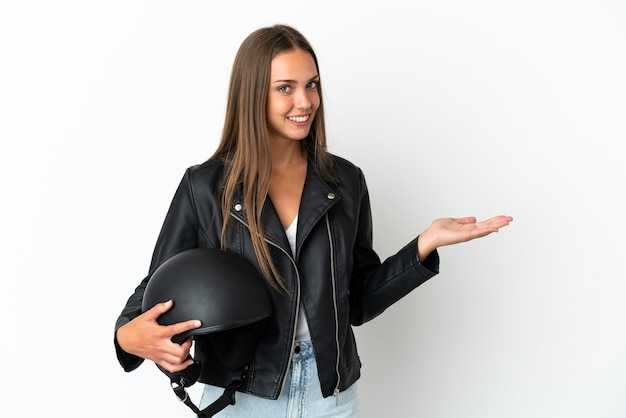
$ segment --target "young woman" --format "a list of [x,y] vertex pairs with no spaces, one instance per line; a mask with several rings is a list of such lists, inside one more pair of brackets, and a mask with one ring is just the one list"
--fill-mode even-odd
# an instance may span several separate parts
[[[168,258],[185,250],[200,247],[225,249],[245,259],[264,276],[274,311],[257,342],[249,372],[235,403],[217,416],[299,416],[304,409],[307,416],[358,417],[356,387],[361,367],[351,327],[368,321],[438,272],[437,248],[486,236],[513,221],[509,216],[498,216],[478,223],[473,217],[438,219],[399,252],[382,263],[372,247],[372,227],[369,198],[363,172],[353,164],[327,152],[321,82],[315,53],[305,38],[291,27],[280,25],[255,30],[242,44],[233,64],[224,129],[220,145],[210,160],[186,170],[171,204],[155,248],[149,274],[136,289],[116,323],[115,346],[123,369],[131,371],[147,358],[172,373],[185,369],[192,361],[187,358],[192,344],[191,337],[181,345],[171,342],[171,336],[201,326],[197,320],[161,327],[156,319],[173,306],[171,300],[141,314],[142,293],[153,271]],[[200,407],[220,396],[222,389],[207,385]]]

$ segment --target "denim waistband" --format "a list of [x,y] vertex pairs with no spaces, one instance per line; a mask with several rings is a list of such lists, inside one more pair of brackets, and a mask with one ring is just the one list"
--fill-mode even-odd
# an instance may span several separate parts
[[300,361],[309,359],[314,358],[314,352],[312,342],[309,340],[305,341],[296,341],[294,345],[294,350],[293,361],[300,360]]

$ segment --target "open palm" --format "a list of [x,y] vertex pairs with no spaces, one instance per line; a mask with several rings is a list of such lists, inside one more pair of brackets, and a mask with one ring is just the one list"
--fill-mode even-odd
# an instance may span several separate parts
[[420,235],[418,243],[418,252],[420,260],[422,260],[435,249],[442,246],[451,245],[468,241],[485,236],[498,231],[501,228],[508,225],[514,218],[502,215],[493,217],[483,221],[478,222],[475,217],[451,218],[443,218],[435,219],[427,229]]

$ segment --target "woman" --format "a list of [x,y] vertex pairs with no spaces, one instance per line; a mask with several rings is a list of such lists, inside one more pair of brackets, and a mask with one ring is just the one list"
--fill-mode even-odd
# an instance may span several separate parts
[[[265,277],[274,312],[256,345],[248,376],[234,406],[225,409],[219,416],[298,416],[305,409],[308,416],[358,416],[356,386],[361,370],[352,327],[368,321],[438,272],[438,247],[471,240],[497,231],[513,219],[503,215],[481,222],[468,218],[435,220],[425,231],[382,264],[373,249],[370,203],[362,170],[347,161],[327,153],[320,76],[315,53],[304,37],[291,27],[279,25],[256,30],[242,44],[233,64],[224,129],[220,146],[207,162],[187,169],[174,197],[156,245],[149,273],[132,295],[116,324],[116,348],[120,362],[127,372],[139,366],[145,358],[172,372],[183,370],[193,361],[187,358],[192,344],[191,338],[180,345],[172,343],[170,337],[201,325],[194,320],[166,327],[158,325],[157,318],[173,306],[171,300],[141,314],[142,294],[152,272],[164,261],[183,250],[199,247],[221,247],[247,260]],[[200,407],[221,394],[221,390],[207,384]]]

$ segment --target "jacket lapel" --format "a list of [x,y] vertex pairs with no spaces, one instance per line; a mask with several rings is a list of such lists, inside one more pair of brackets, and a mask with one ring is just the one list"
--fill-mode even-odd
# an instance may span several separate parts
[[[336,187],[329,185],[319,177],[310,161],[307,170],[307,175],[304,186],[298,214],[296,251],[298,254],[302,244],[310,232],[331,207],[335,205],[341,198]],[[290,247],[279,217],[268,195],[262,210],[262,222],[266,238],[279,245],[290,254]],[[231,209],[232,214],[243,219],[248,224],[248,217],[243,208],[243,192],[242,185],[240,184],[235,192]],[[237,205],[241,205],[241,209],[237,210]]]
[[[266,238],[279,246],[291,254],[290,246],[277,213],[268,195],[264,203],[261,216],[262,225]],[[249,217],[244,208],[243,188],[240,182],[234,194],[231,206],[231,214],[236,217],[241,218],[249,231]]]
[[307,169],[307,175],[300,204],[298,219],[296,251],[297,256],[303,243],[316,224],[320,221],[330,208],[336,204],[341,198],[336,187],[328,185],[325,181],[320,178],[310,160]]

